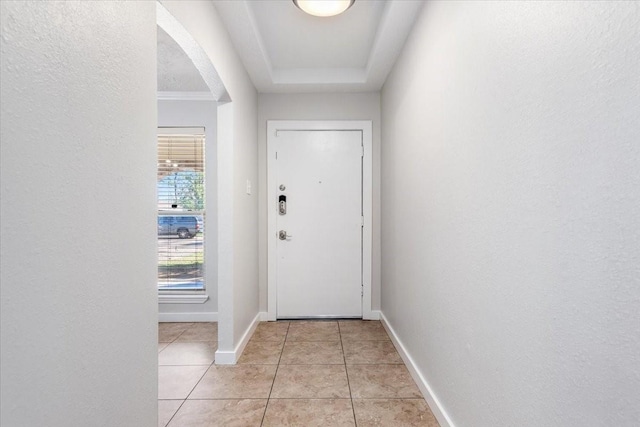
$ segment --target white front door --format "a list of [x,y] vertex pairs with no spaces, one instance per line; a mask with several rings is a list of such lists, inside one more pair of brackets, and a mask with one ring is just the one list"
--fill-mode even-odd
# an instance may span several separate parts
[[[362,317],[362,218],[363,136],[360,130],[279,130],[270,140],[276,153],[275,169],[275,181],[268,184],[277,188],[269,193],[277,196],[276,230],[276,283],[277,318],[322,317]],[[286,212],[280,212],[282,200]]]

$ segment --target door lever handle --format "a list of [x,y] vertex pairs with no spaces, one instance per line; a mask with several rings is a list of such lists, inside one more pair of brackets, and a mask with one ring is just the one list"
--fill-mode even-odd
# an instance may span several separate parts
[[282,240],[287,240],[294,236],[287,234],[288,233],[284,230],[280,230],[278,234],[279,239]]

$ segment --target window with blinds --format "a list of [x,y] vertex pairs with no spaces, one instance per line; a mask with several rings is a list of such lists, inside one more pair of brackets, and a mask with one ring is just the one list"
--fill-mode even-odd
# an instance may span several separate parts
[[205,145],[204,128],[159,128],[158,140],[157,194],[158,206],[158,290],[171,291],[185,291],[204,290],[204,229],[205,203],[205,162],[204,155]]
[[158,139],[158,167],[157,171],[158,187],[158,210],[175,209],[204,211],[204,135],[185,135],[159,134]]

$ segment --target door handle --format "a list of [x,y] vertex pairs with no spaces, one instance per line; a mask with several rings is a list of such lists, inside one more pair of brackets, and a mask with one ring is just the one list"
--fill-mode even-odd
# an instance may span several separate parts
[[279,239],[282,240],[287,240],[293,236],[288,234],[287,233],[285,230],[280,230],[278,234]]

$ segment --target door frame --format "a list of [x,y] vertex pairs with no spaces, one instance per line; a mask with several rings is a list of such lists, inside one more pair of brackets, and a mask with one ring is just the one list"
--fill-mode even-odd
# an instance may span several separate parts
[[294,131],[361,131],[364,150],[362,168],[362,200],[364,221],[362,235],[362,311],[363,319],[374,319],[372,311],[372,218],[373,206],[372,197],[373,191],[372,160],[372,121],[364,120],[305,121],[295,120],[267,120],[267,127],[267,271],[267,320],[276,321],[277,311],[277,264],[276,260],[277,242],[277,207],[276,152],[274,138],[279,130]]

